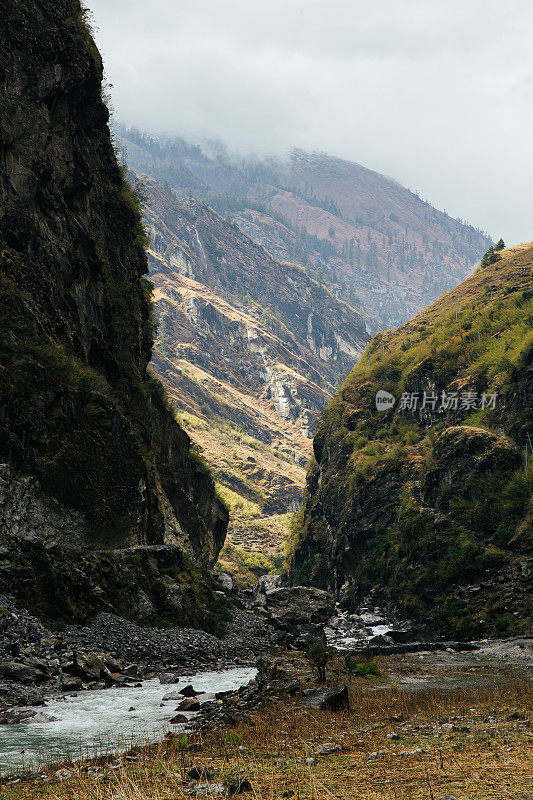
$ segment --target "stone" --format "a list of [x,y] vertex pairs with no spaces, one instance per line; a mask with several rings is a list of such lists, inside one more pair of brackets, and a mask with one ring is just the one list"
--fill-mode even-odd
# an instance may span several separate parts
[[203,767],[194,766],[188,770],[186,774],[188,779],[197,781],[210,782],[212,781],[212,775],[209,770]]
[[287,587],[275,588],[265,593],[265,610],[269,617],[277,621],[292,625],[315,623],[325,624],[331,616],[334,609],[334,601],[332,595],[328,592],[310,587]]
[[262,595],[264,600],[265,595],[274,589],[283,587],[284,583],[282,576],[278,575],[261,575],[258,579],[253,588],[253,599],[259,602]]
[[319,746],[315,751],[317,755],[330,755],[336,753],[341,752],[341,748],[338,744],[330,743],[325,743]]
[[102,657],[95,653],[84,653],[74,652],[73,657],[72,666],[69,671],[72,671],[73,674],[88,680],[94,680],[98,681],[102,676],[110,676],[109,670],[106,668],[105,663]]
[[227,591],[232,591],[234,587],[233,579],[232,579],[231,575],[225,572],[214,572],[214,575],[217,581],[222,588]]
[[246,792],[252,792],[252,787],[251,783],[248,779],[238,776],[230,777],[226,784],[227,789],[230,796]]
[[386,632],[386,637],[392,639],[393,643],[400,644],[406,643],[413,640],[415,633],[413,627],[408,629],[393,629]]
[[199,694],[193,687],[193,686],[189,684],[180,690],[179,689],[179,694],[183,696],[184,697],[194,697]]
[[62,689],[65,691],[76,691],[81,690],[85,687],[82,681],[79,677],[73,676],[67,676],[62,679]]
[[166,702],[169,701],[181,701],[183,700],[183,696],[178,692],[171,692],[166,694],[162,697],[162,701]]
[[188,722],[189,721],[187,717],[183,714],[177,714],[170,720],[170,724],[183,724]]
[[390,645],[394,644],[394,640],[386,635],[380,634],[371,637],[368,641],[368,646],[381,646]]
[[319,689],[311,689],[305,690],[300,701],[300,706],[315,709],[327,709],[335,711],[345,708],[349,708],[349,699],[347,686],[344,683],[336,687]]
[[172,684],[180,682],[180,677],[174,673],[165,673],[159,676],[159,680],[161,684]]
[[193,698],[187,698],[181,702],[176,710],[181,711],[196,711],[200,709],[200,703],[197,699]]
[[19,662],[0,662],[0,676],[8,679],[15,680],[25,683],[32,683],[46,680],[47,676],[41,669]]
[[227,796],[227,790],[223,783],[193,783],[189,787],[185,789],[186,794],[198,797],[212,797]]
[[0,714],[0,725],[19,724],[43,724],[58,721],[58,718],[41,711],[36,711],[32,709],[11,709]]

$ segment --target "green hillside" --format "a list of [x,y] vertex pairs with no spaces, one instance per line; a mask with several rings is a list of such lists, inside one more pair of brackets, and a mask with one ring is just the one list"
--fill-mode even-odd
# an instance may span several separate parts
[[[314,446],[314,459],[308,472],[305,502],[293,525],[293,575],[296,580],[332,587],[348,607],[370,597],[443,632],[463,636],[490,632],[509,633],[530,627],[531,583],[533,452],[533,244],[502,251],[499,258],[487,258],[471,277],[405,326],[376,336],[325,412]],[[380,389],[396,397],[393,409],[377,411],[375,397]]]

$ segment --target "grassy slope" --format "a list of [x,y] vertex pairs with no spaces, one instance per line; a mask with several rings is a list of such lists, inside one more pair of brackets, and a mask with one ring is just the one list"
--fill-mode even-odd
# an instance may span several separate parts
[[[318,462],[310,467],[305,508],[294,523],[295,549],[293,568],[296,578],[323,583],[329,581],[324,565],[325,542],[331,534],[348,537],[351,551],[340,565],[343,575],[352,577],[352,592],[359,598],[373,589],[418,619],[430,617],[433,624],[464,635],[483,629],[482,617],[506,631],[516,628],[516,620],[509,618],[505,602],[482,592],[484,600],[470,617],[466,613],[472,598],[460,598],[451,587],[482,579],[492,567],[507,569],[518,557],[531,552],[533,469],[524,470],[523,456],[527,433],[533,431],[531,379],[533,344],[533,244],[505,250],[500,261],[477,272],[400,329],[376,336],[326,411],[314,447]],[[399,398],[404,391],[474,391],[499,394],[496,409],[428,414],[398,410],[378,415],[373,404],[377,389],[385,389]],[[382,515],[364,508],[367,496],[382,504]],[[526,609],[522,606],[519,623],[527,626]],[[334,516],[327,511],[340,502],[342,510]]]

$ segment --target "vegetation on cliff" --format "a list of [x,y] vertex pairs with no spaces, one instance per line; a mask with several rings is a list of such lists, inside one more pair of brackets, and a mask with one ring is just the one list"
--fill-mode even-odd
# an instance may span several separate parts
[[[331,586],[347,605],[359,602],[369,595],[438,630],[461,637],[491,631],[508,634],[531,626],[531,562],[533,535],[533,463],[531,434],[533,423],[533,244],[500,251],[500,260],[489,263],[402,328],[376,336],[327,409],[314,442],[314,460],[309,470],[303,511],[294,519],[292,571],[295,580]],[[389,392],[396,400],[394,406],[379,412],[375,401],[377,391]]]

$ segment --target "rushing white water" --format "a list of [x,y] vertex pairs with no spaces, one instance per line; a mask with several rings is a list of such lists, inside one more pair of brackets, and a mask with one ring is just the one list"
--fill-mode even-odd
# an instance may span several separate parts
[[[169,729],[178,730],[184,726],[169,725],[179,701],[161,701],[164,696],[190,683],[197,691],[209,693],[198,698],[202,703],[214,698],[212,693],[234,690],[246,684],[255,677],[257,671],[252,668],[235,668],[219,672],[207,672],[182,677],[178,684],[162,684],[156,679],[142,682],[142,687],[112,688],[105,690],[83,691],[76,695],[58,696],[49,700],[44,709],[46,713],[57,718],[56,722],[41,724],[0,725],[0,774],[7,774],[26,768],[36,769],[44,762],[69,757],[74,759],[103,752],[114,752],[131,746],[136,743],[160,740]],[[191,719],[195,713],[179,712]]]

